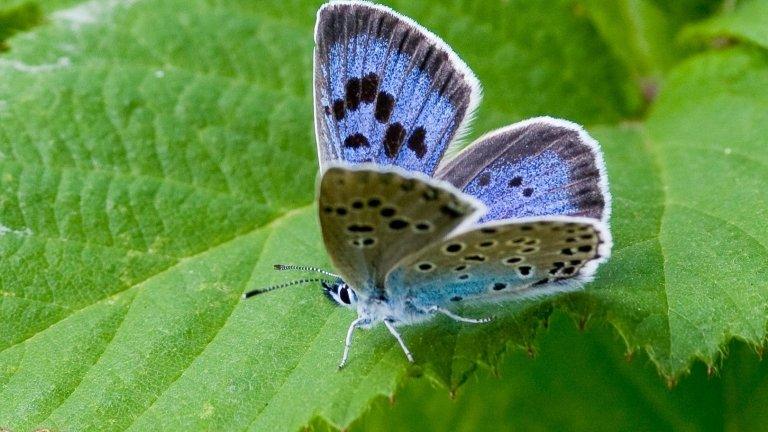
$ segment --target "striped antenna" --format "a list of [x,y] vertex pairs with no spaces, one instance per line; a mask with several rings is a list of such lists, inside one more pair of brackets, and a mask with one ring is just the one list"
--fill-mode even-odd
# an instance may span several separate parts
[[255,289],[247,292],[243,295],[243,299],[247,299],[254,296],[281,288],[302,284],[316,282],[333,282],[323,278],[310,278],[304,279],[296,280],[263,288]]
[[273,266],[275,270],[283,271],[286,270],[291,270],[308,271],[320,273],[329,276],[337,278],[342,278],[338,275],[319,268],[308,266],[291,265],[281,264],[276,264]]

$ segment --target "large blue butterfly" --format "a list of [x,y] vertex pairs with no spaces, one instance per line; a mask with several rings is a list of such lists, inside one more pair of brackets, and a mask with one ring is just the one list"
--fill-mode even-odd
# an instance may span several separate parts
[[[385,7],[361,1],[334,1],[318,10],[314,67],[315,121],[320,168],[319,213],[325,246],[339,274],[324,272],[336,279],[322,282],[326,294],[338,303],[356,310],[359,315],[349,327],[341,366],[345,365],[354,328],[367,328],[383,321],[412,362],[412,356],[395,327],[423,321],[439,313],[461,321],[477,323],[488,320],[460,317],[450,307],[461,302],[477,302],[527,298],[577,289],[591,279],[598,266],[610,255],[611,239],[608,224],[610,201],[604,165],[598,144],[576,124],[546,117],[530,119],[486,134],[447,162],[442,158],[464,129],[481,97],[480,85],[472,72],[442,40],[411,20]],[[280,266],[286,268],[312,269],[306,267]],[[266,291],[257,289],[246,296]]]

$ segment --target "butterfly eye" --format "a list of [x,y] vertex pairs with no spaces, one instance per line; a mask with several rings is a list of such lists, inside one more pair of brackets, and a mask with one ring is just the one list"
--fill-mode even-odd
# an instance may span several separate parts
[[344,303],[348,305],[351,304],[351,300],[350,296],[349,289],[345,287],[341,288],[340,288],[338,293],[339,295],[339,299]]

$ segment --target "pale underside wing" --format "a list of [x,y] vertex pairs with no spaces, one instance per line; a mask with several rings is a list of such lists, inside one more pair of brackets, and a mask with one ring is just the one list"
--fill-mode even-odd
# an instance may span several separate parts
[[315,121],[321,172],[330,161],[396,165],[408,170],[432,174],[453,138],[461,131],[480,98],[480,86],[472,72],[444,42],[411,20],[385,7],[365,2],[341,1],[327,4],[320,9],[315,34],[316,49],[314,63]]
[[488,301],[532,297],[575,289],[590,280],[599,263],[609,257],[611,244],[610,233],[602,222],[587,218],[569,217],[545,217],[484,224],[429,246],[401,261],[387,276],[387,288],[392,295],[408,297],[418,307],[453,304],[463,301]]
[[486,204],[488,211],[481,221],[549,215],[582,216],[607,221],[610,210],[610,198],[602,155],[597,143],[577,125],[566,121],[543,117],[532,119],[503,128],[485,135],[470,145],[456,157],[439,168],[436,177],[451,183],[464,192],[478,198]]
[[383,289],[385,274],[407,254],[416,251],[429,244],[440,240],[461,224],[475,222],[483,205],[447,184],[442,184],[417,173],[408,173],[395,168],[384,170],[380,166],[362,165],[354,167],[329,167],[321,178],[319,197],[319,213],[324,242],[335,267],[347,283],[364,296],[370,291]]

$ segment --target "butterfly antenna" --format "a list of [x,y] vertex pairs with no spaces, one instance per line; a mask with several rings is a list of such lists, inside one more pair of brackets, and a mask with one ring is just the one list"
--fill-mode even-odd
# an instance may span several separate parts
[[256,289],[246,292],[243,296],[244,300],[254,296],[278,289],[287,287],[295,285],[303,284],[315,282],[333,282],[323,278],[308,278],[306,279],[301,279],[283,283],[263,288]]
[[308,271],[320,273],[329,276],[337,278],[342,278],[338,275],[319,268],[308,266],[290,265],[280,264],[276,264],[273,266],[275,270],[283,271],[284,270],[291,270]]

